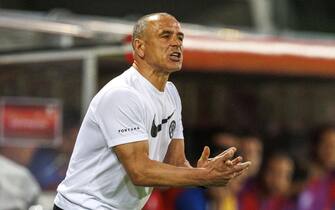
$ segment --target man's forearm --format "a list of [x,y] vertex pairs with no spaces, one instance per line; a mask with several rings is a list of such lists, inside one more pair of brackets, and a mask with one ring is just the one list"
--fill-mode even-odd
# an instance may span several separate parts
[[144,186],[225,186],[229,180],[241,174],[250,164],[249,162],[241,163],[241,157],[240,157],[228,162],[233,156],[237,148],[230,148],[220,155],[210,160],[208,158],[209,154],[204,150],[200,163],[200,165],[198,160],[197,168],[193,168],[188,164],[184,155],[179,152],[178,155],[167,155],[165,160],[168,164],[152,160],[148,157],[148,143],[144,141],[120,145],[113,148],[132,181],[135,185]]
[[168,164],[148,159],[147,161],[139,166],[131,172],[129,174],[132,180],[135,185],[144,186],[203,186],[207,184],[206,175],[209,173],[203,168],[194,168],[189,164],[187,159],[182,166],[175,166]]

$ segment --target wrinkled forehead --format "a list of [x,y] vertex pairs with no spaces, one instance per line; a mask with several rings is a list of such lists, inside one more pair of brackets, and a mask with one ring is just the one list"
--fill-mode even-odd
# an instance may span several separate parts
[[181,31],[181,27],[179,22],[172,16],[168,15],[154,15],[147,18],[149,31],[169,30],[172,30]]

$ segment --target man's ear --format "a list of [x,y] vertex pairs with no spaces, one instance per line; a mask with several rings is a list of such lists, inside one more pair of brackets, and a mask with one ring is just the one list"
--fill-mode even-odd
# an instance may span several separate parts
[[136,38],[133,42],[133,46],[135,53],[136,54],[141,58],[145,57],[144,56],[144,54],[145,44],[143,40]]

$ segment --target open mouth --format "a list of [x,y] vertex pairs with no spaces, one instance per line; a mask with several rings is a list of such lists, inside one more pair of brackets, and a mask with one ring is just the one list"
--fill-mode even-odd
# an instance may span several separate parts
[[171,56],[169,56],[172,61],[179,62],[181,58],[181,53],[179,52],[174,52],[169,55]]

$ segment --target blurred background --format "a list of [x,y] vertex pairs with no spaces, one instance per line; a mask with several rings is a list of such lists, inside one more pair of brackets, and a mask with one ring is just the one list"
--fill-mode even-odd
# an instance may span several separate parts
[[183,106],[183,118],[187,156],[191,163],[195,164],[205,145],[209,145],[214,154],[230,146],[235,146],[244,157],[254,163],[248,174],[234,181],[227,188],[191,189],[156,189],[144,210],[331,210],[335,209],[335,15],[335,2],[330,0],[204,0],[184,1],[180,0],[114,1],[62,0],[54,1],[32,0],[0,0],[0,210],[18,209],[47,210],[52,208],[57,185],[64,177],[78,129],[91,99],[100,88],[131,65],[132,57],[130,42],[133,23],[143,15],[155,12],[167,12],[175,16],[181,23],[185,34],[184,47],[184,62],[182,71],[171,76],[181,95]]

